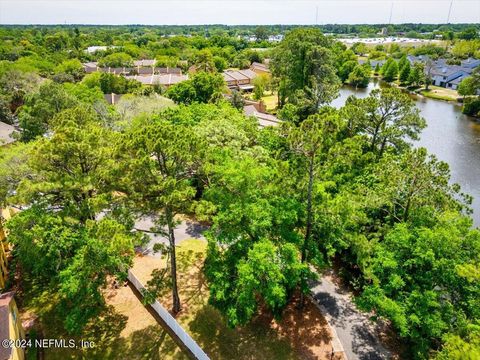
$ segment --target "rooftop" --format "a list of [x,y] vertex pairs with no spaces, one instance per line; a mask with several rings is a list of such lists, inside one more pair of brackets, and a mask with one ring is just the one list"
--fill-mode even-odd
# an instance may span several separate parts
[[245,116],[253,116],[257,118],[260,126],[262,127],[271,126],[277,126],[282,122],[277,117],[271,114],[263,113],[259,112],[253,105],[247,105],[243,108]]

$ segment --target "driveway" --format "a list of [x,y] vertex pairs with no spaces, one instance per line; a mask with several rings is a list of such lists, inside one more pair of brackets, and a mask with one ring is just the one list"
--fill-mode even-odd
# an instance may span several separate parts
[[391,355],[380,342],[375,332],[374,325],[365,314],[358,311],[349,294],[331,281],[331,277],[326,273],[318,281],[312,282],[310,286],[313,298],[316,300],[327,319],[329,323],[334,329],[344,350],[348,360],[371,360],[392,359]]
[[[153,248],[156,243],[169,244],[168,237],[162,234],[158,234],[151,232],[151,228],[154,227],[154,223],[151,217],[142,217],[135,222],[134,228],[138,231],[142,231],[146,233],[150,239],[148,243],[143,247],[142,252],[147,255],[155,257],[160,257],[162,253],[153,253]],[[195,222],[187,220],[188,221],[183,221],[178,225],[174,231],[175,237],[175,244],[178,245],[183,241],[189,239],[205,239],[202,233],[208,228]]]

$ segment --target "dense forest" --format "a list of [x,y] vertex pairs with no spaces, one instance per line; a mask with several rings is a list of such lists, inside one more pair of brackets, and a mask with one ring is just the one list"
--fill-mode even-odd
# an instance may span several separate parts
[[[356,56],[376,51],[373,56],[399,59],[420,49],[433,54],[440,47],[350,49],[320,31],[342,34],[377,33],[383,25],[327,25],[318,27],[248,26],[118,26],[1,26],[0,31],[0,121],[16,125],[18,141],[0,148],[0,199],[2,206],[11,205],[23,210],[6,223],[14,256],[11,287],[18,283],[50,290],[64,329],[76,335],[106,307],[101,291],[110,275],[124,280],[136,247],[146,242],[143,235],[132,230],[135,219],[143,215],[154,216],[157,232],[167,234],[169,267],[148,290],[153,298],[166,288],[172,293],[172,313],[180,312],[183,303],[178,294],[174,229],[178,224],[176,215],[185,214],[209,224],[207,257],[203,268],[213,303],[231,327],[244,326],[265,308],[279,316],[296,292],[308,294],[308,283],[321,270],[334,267],[356,296],[357,306],[389,324],[402,342],[403,359],[474,359],[480,357],[480,231],[472,227],[469,196],[450,180],[449,166],[411,143],[427,125],[410,97],[395,86],[375,91],[362,100],[352,96],[340,110],[329,106],[344,81],[360,86],[372,77],[370,65],[360,65]],[[278,97],[277,115],[282,121],[280,126],[260,128],[255,117],[247,117],[238,109],[219,72],[231,67],[242,69],[268,58],[271,74],[264,86],[273,89]],[[186,81],[165,88],[146,85],[113,74],[96,72],[85,74],[82,63],[96,61],[105,66],[126,67],[135,60],[152,58],[163,66],[197,69]],[[478,25],[406,25],[393,25],[393,32],[453,31],[451,48],[441,55],[466,59],[468,54],[455,55],[450,49],[463,41],[478,41]],[[116,106],[106,103],[104,93],[126,94]],[[93,45],[113,45],[106,50],[90,53],[84,50]],[[269,35],[286,34],[278,44],[267,41]],[[255,42],[236,35],[258,36]],[[394,70],[383,69],[384,77]]]

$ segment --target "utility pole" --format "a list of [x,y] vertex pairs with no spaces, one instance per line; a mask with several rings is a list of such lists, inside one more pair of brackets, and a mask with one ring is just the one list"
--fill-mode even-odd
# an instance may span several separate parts
[[447,20],[447,24],[451,23],[450,22],[450,18],[453,2],[453,0],[451,0],[448,13]]
[[389,25],[391,24],[393,12],[394,3],[392,0],[391,5],[390,14],[389,21]]

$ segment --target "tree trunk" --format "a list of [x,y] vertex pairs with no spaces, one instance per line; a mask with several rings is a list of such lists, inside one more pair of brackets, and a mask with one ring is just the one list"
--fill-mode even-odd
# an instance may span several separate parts
[[378,135],[378,133],[380,129],[380,124],[378,124],[375,129],[374,133],[372,137],[371,146],[371,150],[372,152],[375,148]]
[[178,292],[177,278],[176,263],[176,255],[175,240],[173,220],[173,216],[171,210],[167,208],[166,212],[168,231],[168,235],[170,247],[171,276],[172,284],[172,299],[173,303],[172,310],[173,314],[177,314],[181,310],[181,306],[180,299]]
[[409,215],[410,208],[411,204],[411,197],[409,197],[406,205],[404,214],[403,219],[404,222],[407,222]]
[[385,137],[382,142],[380,150],[379,157],[383,156],[383,154],[385,149],[387,138]]
[[313,181],[314,176],[313,175],[313,171],[314,159],[312,158],[309,165],[309,180],[307,194],[307,219],[305,236],[302,251],[302,260],[301,258],[302,263],[306,261],[306,253],[308,246],[309,239],[310,239],[313,222],[312,203]]
[[[313,156],[310,160],[309,169],[309,180],[307,194],[307,218],[305,236],[301,254],[301,261],[302,263],[306,262],[307,258],[307,251],[311,235],[312,228],[313,224],[312,197],[313,190],[314,168],[314,160]],[[300,307],[304,307],[304,297],[303,290],[306,285],[306,279],[302,277],[302,290],[300,296]]]

